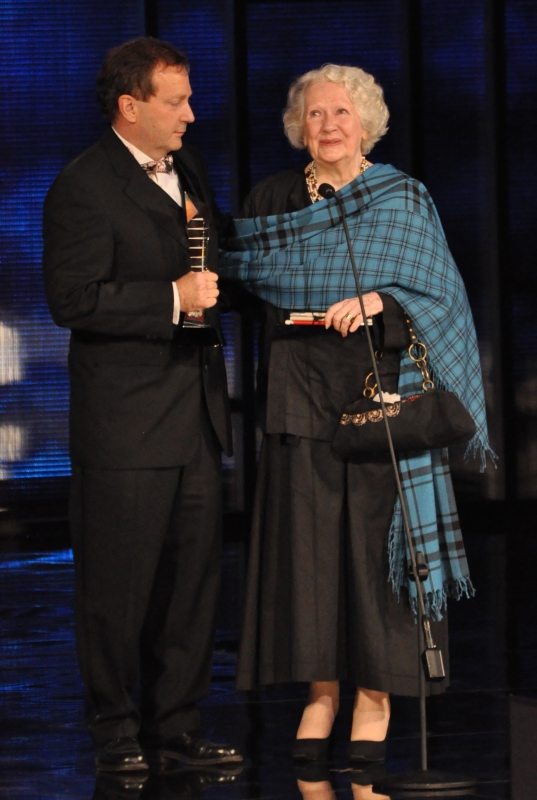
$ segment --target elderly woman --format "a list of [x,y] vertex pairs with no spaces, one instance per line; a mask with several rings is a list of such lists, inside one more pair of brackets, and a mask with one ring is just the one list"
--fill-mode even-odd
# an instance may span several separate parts
[[[432,201],[423,186],[390,166],[371,163],[366,157],[387,129],[388,113],[380,86],[362,69],[328,64],[299,78],[291,86],[283,123],[292,146],[308,149],[311,159],[304,169],[290,169],[263,180],[246,199],[245,212],[225,258],[224,275],[242,280],[248,289],[267,301],[260,359],[259,389],[265,416],[248,579],[246,612],[238,668],[238,687],[244,689],[288,681],[309,681],[311,694],[298,729],[293,755],[295,759],[325,759],[339,699],[339,679],[351,680],[357,687],[348,754],[352,763],[383,760],[390,713],[389,694],[415,695],[419,692],[414,589],[407,579],[406,555],[393,470],[388,457],[344,461],[330,447],[344,407],[361,396],[365,377],[371,368],[363,324],[337,206],[319,196],[318,187],[325,181],[341,192],[375,342],[382,351],[383,390],[405,394],[399,377],[401,357],[409,343],[403,308],[428,346],[437,382],[457,392],[473,416],[478,429],[470,450],[488,451],[482,388],[474,329],[461,279],[451,258]],[[421,481],[415,535],[419,545],[427,536],[431,577],[425,585],[435,640],[447,657],[446,617],[442,618],[446,595],[472,594],[459,530],[445,450],[399,457],[406,492],[418,473]],[[324,324],[303,324],[311,320],[288,312],[324,312]],[[430,691],[443,691],[444,685],[433,684]]]

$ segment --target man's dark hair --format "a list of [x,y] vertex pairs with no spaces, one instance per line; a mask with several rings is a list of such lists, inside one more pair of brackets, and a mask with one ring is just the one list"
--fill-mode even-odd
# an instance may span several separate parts
[[150,37],[142,37],[123,44],[110,50],[107,54],[97,77],[96,86],[96,94],[98,102],[105,117],[111,123],[115,122],[118,112],[118,100],[121,95],[127,94],[144,101],[155,93],[151,78],[154,68],[160,64],[167,66],[179,66],[189,70],[188,61],[186,55],[167,42]]

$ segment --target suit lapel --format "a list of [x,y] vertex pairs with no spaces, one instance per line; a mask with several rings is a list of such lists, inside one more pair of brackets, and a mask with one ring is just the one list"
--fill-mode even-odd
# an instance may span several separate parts
[[135,203],[158,225],[164,229],[184,248],[188,251],[188,241],[185,228],[179,221],[180,207],[157,185],[148,177],[122,142],[111,128],[106,131],[101,140],[102,145],[106,151],[116,174],[125,181],[124,193]]

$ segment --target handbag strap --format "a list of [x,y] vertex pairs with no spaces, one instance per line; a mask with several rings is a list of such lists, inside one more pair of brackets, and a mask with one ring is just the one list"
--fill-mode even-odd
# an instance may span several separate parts
[[[425,392],[434,389],[434,382],[430,376],[427,365],[427,358],[428,350],[424,343],[419,341],[415,332],[409,315],[403,310],[404,319],[407,325],[411,343],[408,348],[408,353],[411,360],[415,363],[423,378],[422,387]],[[367,398],[373,398],[377,388],[377,384],[370,385],[371,378],[374,378],[374,373],[370,372],[366,376],[364,383],[363,396]],[[378,363],[382,357],[382,352],[376,351],[375,354]]]
[[419,341],[412,326],[412,323],[407,313],[403,310],[404,317],[407,325],[410,337],[411,343],[408,348],[408,352],[409,356],[421,373],[423,380],[422,387],[425,392],[434,389],[434,383],[430,376],[427,366],[427,358],[428,350],[424,343]]

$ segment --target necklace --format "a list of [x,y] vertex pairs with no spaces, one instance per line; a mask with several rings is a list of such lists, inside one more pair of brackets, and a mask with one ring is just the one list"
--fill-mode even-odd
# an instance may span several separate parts
[[[312,203],[325,199],[318,193],[318,188],[315,161],[311,161],[305,168],[305,177],[309,195]],[[363,174],[373,164],[363,157],[361,163],[359,175]]]

